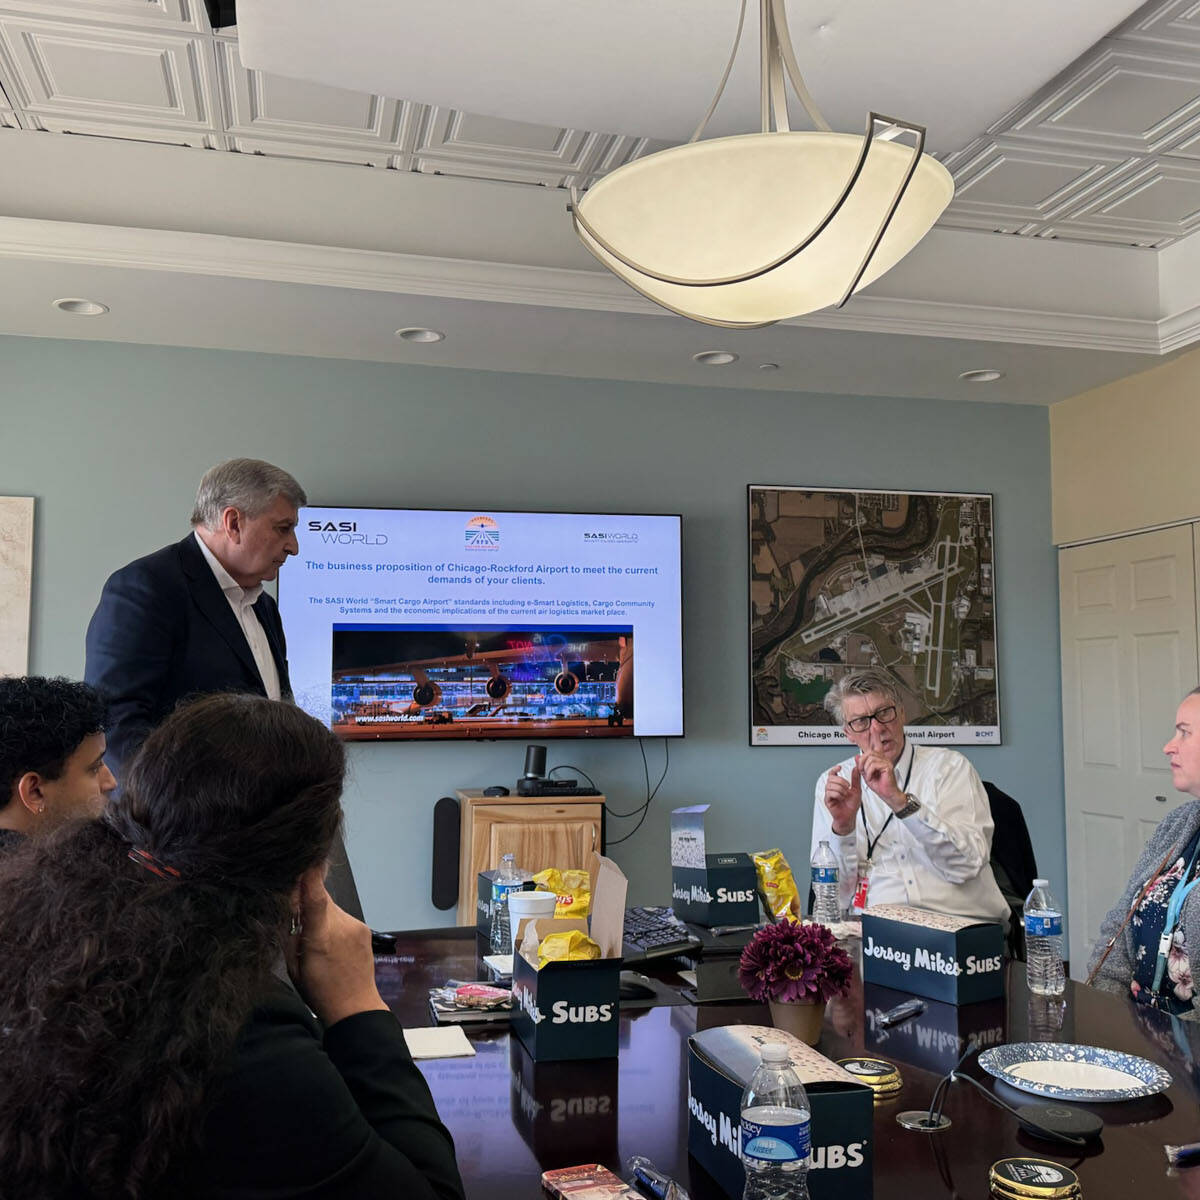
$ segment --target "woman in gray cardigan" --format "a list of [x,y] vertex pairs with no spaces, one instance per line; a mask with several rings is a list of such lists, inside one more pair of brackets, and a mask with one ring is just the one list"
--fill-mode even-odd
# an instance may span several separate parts
[[1099,960],[1113,935],[1121,929],[1094,982],[1102,989],[1131,995],[1139,1002],[1175,1015],[1200,1015],[1194,979],[1200,976],[1200,893],[1192,894],[1200,880],[1200,687],[1187,695],[1178,709],[1174,735],[1165,747],[1175,789],[1194,797],[1167,815],[1149,840],[1118,903],[1105,917],[1090,968]]

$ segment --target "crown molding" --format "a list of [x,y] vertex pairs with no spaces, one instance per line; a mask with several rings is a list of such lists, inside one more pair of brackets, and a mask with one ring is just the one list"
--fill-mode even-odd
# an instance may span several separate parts
[[1029,309],[874,296],[866,294],[854,297],[843,311],[826,310],[788,323],[826,328],[913,336],[1001,342],[1061,348],[1092,349],[1157,355],[1163,352],[1160,346],[1159,323],[1152,320]]
[[[233,237],[225,235],[76,223],[0,216],[0,259],[28,259],[90,266],[263,280],[301,285],[583,310],[662,315],[662,310],[605,272],[416,255]],[[855,297],[847,307],[796,318],[783,324],[839,330],[986,341],[1160,355],[1200,338],[1200,305],[1158,320],[865,294]]]

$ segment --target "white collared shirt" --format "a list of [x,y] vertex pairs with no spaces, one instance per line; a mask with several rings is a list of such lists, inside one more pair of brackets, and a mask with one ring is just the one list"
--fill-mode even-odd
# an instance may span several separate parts
[[268,697],[280,701],[282,695],[278,671],[265,632],[252,606],[264,592],[261,583],[247,590],[237,583],[203,541],[198,532],[194,532],[194,536],[233,612],[237,621],[245,636]]
[[[831,816],[823,800],[828,770],[817,780],[812,829],[812,851],[825,839],[839,861],[839,892],[843,910],[849,909],[860,869],[866,868],[868,843],[864,820],[872,841],[878,836],[870,862],[868,905],[895,903],[980,920],[1008,922],[1009,907],[997,885],[989,864],[994,826],[986,793],[974,768],[963,755],[938,746],[917,746],[907,742],[895,767],[897,783],[920,802],[920,810],[904,820],[895,818],[883,829],[893,809],[863,782],[862,806],[854,831],[841,838],[833,833]],[[855,758],[841,762],[841,777],[849,782]]]

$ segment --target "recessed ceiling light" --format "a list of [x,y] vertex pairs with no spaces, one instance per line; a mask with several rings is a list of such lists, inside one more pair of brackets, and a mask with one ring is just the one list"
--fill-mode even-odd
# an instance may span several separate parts
[[764,362],[759,364],[758,369],[761,371],[775,371],[779,369],[779,364],[772,362]]
[[427,328],[417,327],[410,327],[395,330],[395,336],[408,342],[415,343],[434,343],[442,341],[446,336],[443,332]]
[[960,381],[971,383],[989,383],[1003,378],[1004,373],[995,369],[981,369],[964,372],[959,375]]
[[108,306],[92,300],[81,298],[61,298],[54,301],[53,305],[61,311],[72,315],[89,316],[97,316],[109,312]]
[[732,363],[738,360],[739,355],[726,351],[710,350],[698,353],[692,356],[694,361],[703,365],[724,365]]

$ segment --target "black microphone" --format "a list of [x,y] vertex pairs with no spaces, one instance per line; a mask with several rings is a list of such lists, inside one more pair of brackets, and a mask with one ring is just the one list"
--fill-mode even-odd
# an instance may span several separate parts
[[972,1086],[991,1103],[1017,1118],[1023,1130],[1035,1137],[1080,1148],[1099,1137],[1103,1129],[1103,1120],[1087,1110],[1057,1105],[1024,1105],[1014,1109],[977,1081],[959,1070],[967,1058],[978,1050],[978,1046],[969,1046],[953,1069],[939,1081],[931,1099],[929,1110],[911,1110],[897,1114],[897,1122],[909,1130],[930,1133],[948,1128],[952,1123],[942,1112],[949,1085],[960,1080]]

